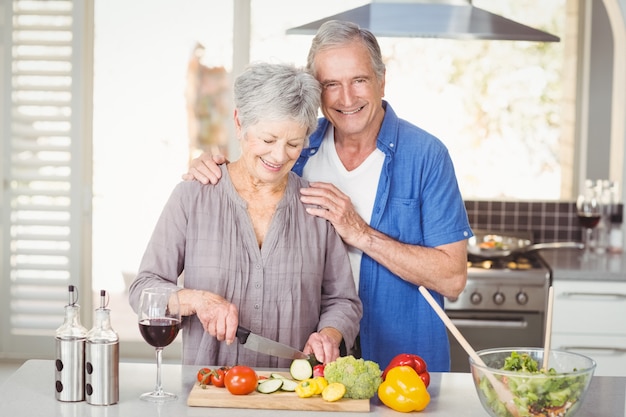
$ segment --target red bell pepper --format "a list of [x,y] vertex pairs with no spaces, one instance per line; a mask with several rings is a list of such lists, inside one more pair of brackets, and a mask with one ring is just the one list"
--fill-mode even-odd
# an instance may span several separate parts
[[323,377],[324,375],[324,371],[325,365],[323,364],[318,364],[313,367],[313,377],[317,377],[319,376]]
[[423,358],[415,354],[402,353],[393,358],[385,369],[382,375],[383,380],[385,380],[387,373],[393,368],[400,366],[408,366],[415,370],[420,377],[424,383],[427,388],[430,382],[430,376],[427,370],[427,365]]

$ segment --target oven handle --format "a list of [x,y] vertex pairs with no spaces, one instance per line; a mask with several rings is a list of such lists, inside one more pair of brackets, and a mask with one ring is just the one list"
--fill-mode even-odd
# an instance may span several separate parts
[[562,295],[564,297],[574,298],[579,297],[581,298],[586,297],[594,297],[613,298],[622,299],[626,298],[626,294],[618,293],[611,293],[589,292],[563,292]]
[[525,328],[529,326],[526,320],[496,320],[474,319],[451,319],[454,325],[458,327],[475,328],[516,328],[514,329]]

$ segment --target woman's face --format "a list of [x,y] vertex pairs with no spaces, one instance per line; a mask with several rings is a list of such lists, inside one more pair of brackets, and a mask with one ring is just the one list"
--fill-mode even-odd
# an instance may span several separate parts
[[244,134],[237,118],[235,116],[237,132],[240,138],[242,152],[240,160],[245,166],[252,177],[262,182],[275,183],[284,180],[294,165],[304,146],[306,138],[306,127],[292,121],[262,121],[248,128]]

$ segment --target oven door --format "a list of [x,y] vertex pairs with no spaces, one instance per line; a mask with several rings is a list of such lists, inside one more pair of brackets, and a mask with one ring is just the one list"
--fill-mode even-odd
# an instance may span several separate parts
[[[544,316],[543,312],[516,312],[454,310],[445,312],[475,351],[489,348],[504,347],[543,347],[543,336]],[[469,372],[469,356],[453,335],[449,333],[451,356],[451,372]]]

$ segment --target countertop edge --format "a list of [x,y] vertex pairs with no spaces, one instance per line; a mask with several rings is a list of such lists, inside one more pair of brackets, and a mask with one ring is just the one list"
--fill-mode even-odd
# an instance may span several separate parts
[[576,249],[560,249],[556,250],[543,250],[539,252],[541,256],[551,269],[553,280],[586,280],[617,282],[626,282],[626,254],[593,254],[585,255],[584,251]]

